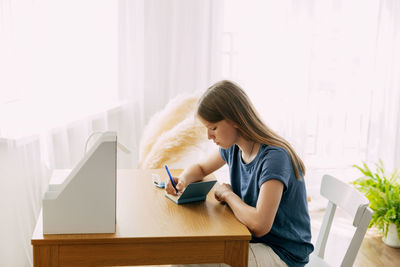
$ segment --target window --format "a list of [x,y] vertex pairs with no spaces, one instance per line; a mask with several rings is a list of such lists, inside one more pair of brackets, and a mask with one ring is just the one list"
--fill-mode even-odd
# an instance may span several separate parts
[[[74,1],[43,0],[27,1],[8,1],[0,7],[2,16],[0,23],[0,71],[2,75],[0,82],[0,103],[1,113],[0,135],[8,137],[20,135],[22,131],[32,132],[64,122],[69,121],[102,108],[117,100],[118,86],[118,1],[96,0]],[[37,128],[35,131],[27,125]]]
[[374,80],[374,68],[379,6],[377,1],[364,2],[359,0],[345,1],[323,1],[309,2],[287,1],[257,1],[247,2],[235,0],[226,0],[224,8],[223,71],[225,78],[237,81],[248,94],[266,123],[289,141],[304,160],[308,169],[307,178],[310,184],[318,185],[322,173],[328,173],[349,179],[357,175],[357,171],[351,165],[367,159],[369,126],[373,123],[371,119],[372,95],[381,95],[377,88],[373,88]]

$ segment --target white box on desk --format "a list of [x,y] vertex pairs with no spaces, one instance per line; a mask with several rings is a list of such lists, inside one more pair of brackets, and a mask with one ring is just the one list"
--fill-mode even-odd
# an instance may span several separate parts
[[116,195],[117,149],[117,136],[115,132],[106,132],[101,135],[79,163],[71,170],[54,170],[48,189],[45,193],[43,200],[43,234],[102,233],[115,233],[116,219]]

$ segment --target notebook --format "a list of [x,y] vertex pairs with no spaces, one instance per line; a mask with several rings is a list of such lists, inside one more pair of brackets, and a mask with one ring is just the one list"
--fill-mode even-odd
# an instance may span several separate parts
[[165,196],[173,201],[178,204],[182,204],[199,201],[203,201],[205,200],[207,195],[211,189],[217,181],[215,180],[211,180],[213,181],[209,181],[197,182],[189,184],[183,192],[179,195],[173,195],[166,193],[166,195]]

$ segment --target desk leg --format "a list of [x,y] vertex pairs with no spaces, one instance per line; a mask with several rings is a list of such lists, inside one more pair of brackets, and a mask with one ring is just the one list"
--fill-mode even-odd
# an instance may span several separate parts
[[249,241],[226,241],[225,244],[225,263],[229,264],[232,267],[247,267],[248,265],[248,257],[249,245]]
[[57,245],[49,246],[45,245],[41,245],[39,246],[33,246],[33,266],[36,267],[57,267],[58,265],[58,256],[59,248]]

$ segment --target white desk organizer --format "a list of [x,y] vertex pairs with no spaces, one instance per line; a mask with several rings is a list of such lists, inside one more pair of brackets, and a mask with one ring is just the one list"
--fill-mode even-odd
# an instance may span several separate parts
[[49,234],[95,233],[114,233],[116,222],[116,196],[117,144],[117,137],[115,132],[104,132],[73,170],[54,170],[48,189],[43,198],[43,234]]

